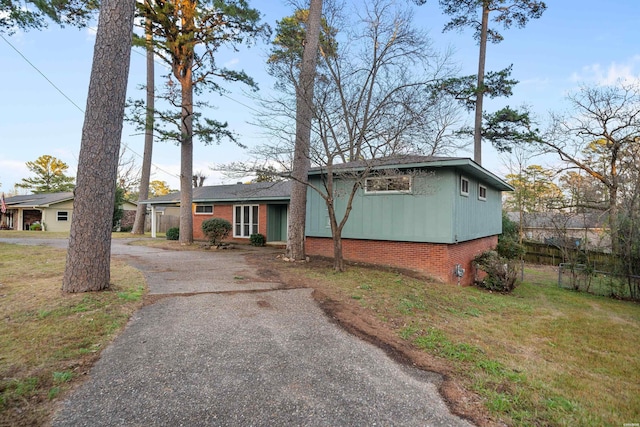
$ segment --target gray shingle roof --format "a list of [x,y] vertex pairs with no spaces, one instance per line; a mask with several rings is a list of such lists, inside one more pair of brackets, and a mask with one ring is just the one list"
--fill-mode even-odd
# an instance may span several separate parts
[[56,203],[65,202],[63,201],[73,200],[74,197],[73,192],[61,192],[57,193],[48,193],[25,195],[20,195],[4,198],[8,208],[21,208],[42,207],[46,207]]
[[[206,186],[193,188],[193,202],[244,201],[279,200],[290,200],[291,185],[290,181],[282,181],[280,182],[265,182],[249,184],[218,185],[214,186]],[[140,203],[149,204],[172,204],[180,202],[180,193],[178,192],[143,201]]]
[[[531,213],[525,212],[523,215],[524,226],[528,228],[555,229],[573,229],[596,228],[602,228],[606,225],[607,219],[607,214],[602,212],[578,213],[554,212],[545,212]],[[518,212],[507,212],[508,218],[515,222],[519,222],[520,217]]]
[[[391,169],[408,169],[439,168],[444,167],[455,168],[488,184],[501,191],[513,191],[514,188],[497,176],[472,160],[468,158],[460,157],[442,157],[410,155],[404,155],[381,158],[372,160],[360,160],[340,164],[332,165],[332,169],[335,174],[340,173],[359,172],[369,168],[374,170]],[[327,166],[322,167],[315,167],[310,169],[309,175],[321,175],[327,173]]]
[[[414,165],[455,160],[460,160],[465,159],[460,157],[441,157],[431,156],[409,155],[401,155],[367,160],[360,160],[331,165],[334,171],[359,170],[365,169],[369,167],[376,169],[387,167],[413,167]],[[310,174],[316,174],[327,170],[326,166],[316,167],[310,169]]]

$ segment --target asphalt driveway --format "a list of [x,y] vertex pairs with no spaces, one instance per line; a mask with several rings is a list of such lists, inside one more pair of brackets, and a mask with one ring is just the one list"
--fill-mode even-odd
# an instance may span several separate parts
[[53,420],[53,426],[436,426],[471,426],[468,422],[452,415],[438,393],[439,375],[401,365],[390,359],[382,350],[351,335],[329,321],[313,300],[310,289],[284,289],[280,283],[262,281],[244,258],[242,249],[227,251],[172,251],[129,245],[129,240],[113,240],[112,253],[114,257],[123,257],[145,274],[151,293],[166,296],[136,312],[124,331],[102,354],[86,381],[62,403]]

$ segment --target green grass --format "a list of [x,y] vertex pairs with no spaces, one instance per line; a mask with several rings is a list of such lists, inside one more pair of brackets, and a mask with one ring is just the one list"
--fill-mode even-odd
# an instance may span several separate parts
[[0,324],[0,425],[44,425],[50,414],[51,406],[90,366],[100,352],[124,326],[133,312],[141,305],[146,286],[142,273],[123,263],[112,260],[110,289],[102,292],[78,294],[65,294],[60,291],[66,255],[66,251],[49,247],[0,244],[0,269],[2,273],[0,284],[0,310],[2,317]]
[[555,425],[562,426],[618,426],[640,420],[640,360],[638,353],[640,338],[640,305],[557,288],[557,271],[534,268],[525,270],[525,282],[509,295],[486,292],[473,287],[460,287],[423,281],[392,273],[351,266],[343,275],[311,266],[295,266],[298,272],[308,277],[334,299],[345,301],[357,299],[357,304],[369,311],[408,344],[448,364],[457,382],[480,396],[489,412],[508,425],[523,426]]

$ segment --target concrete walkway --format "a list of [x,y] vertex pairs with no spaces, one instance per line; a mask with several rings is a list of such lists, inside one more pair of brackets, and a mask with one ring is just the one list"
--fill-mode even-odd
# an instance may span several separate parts
[[[328,320],[312,299],[310,289],[283,290],[279,283],[261,281],[245,261],[242,249],[227,251],[170,251],[131,245],[125,240],[113,240],[113,257],[125,257],[146,275],[151,294],[170,295],[139,310],[119,337],[103,351],[101,358],[90,372],[90,378],[65,400],[54,417],[53,426],[448,426],[471,426],[468,422],[452,415],[437,392],[439,375],[403,366],[390,359],[383,351],[350,335]],[[196,293],[190,297],[177,294]]]

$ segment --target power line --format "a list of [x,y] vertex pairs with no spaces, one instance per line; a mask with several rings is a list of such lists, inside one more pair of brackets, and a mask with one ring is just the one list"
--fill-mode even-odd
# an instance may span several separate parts
[[[0,37],[15,51],[34,69],[53,87],[66,99],[74,106],[83,114],[86,112],[81,108],[54,83],[20,51],[1,34],[0,33]],[[152,165],[155,169],[163,172],[173,177],[178,177],[180,176],[165,170],[152,163]],[[136,152],[135,150],[131,149],[129,145],[123,141],[121,141],[121,144],[134,154],[143,159],[143,156]]]
[[84,114],[84,110],[80,107],[72,100],[59,88],[42,72],[32,63],[12,44],[0,33],[0,37],[14,50],[32,67],[64,97],[81,112]]

